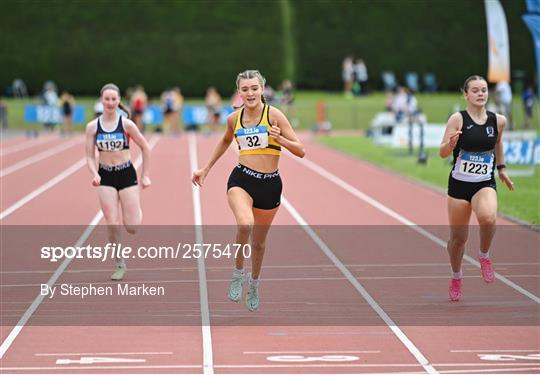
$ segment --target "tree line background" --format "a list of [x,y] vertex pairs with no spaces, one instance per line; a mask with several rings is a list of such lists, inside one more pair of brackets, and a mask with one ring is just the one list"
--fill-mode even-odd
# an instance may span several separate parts
[[[342,88],[341,63],[346,54],[363,58],[368,68],[371,84],[375,88],[380,87],[380,71],[392,70],[400,80],[407,71],[434,72],[442,90],[457,90],[467,76],[487,73],[487,30],[483,0],[288,0],[220,1],[122,0],[116,1],[94,0],[3,0],[0,10],[0,89],[4,89],[16,78],[23,78],[32,94],[39,93],[45,80],[53,80],[62,88],[79,95],[95,95],[105,82],[114,82],[122,88],[142,83],[149,94],[156,95],[169,86],[179,85],[186,96],[202,96],[208,86],[213,85],[224,94],[233,93],[237,73],[246,69],[259,69],[274,88],[285,78],[292,79],[300,89],[337,90]],[[512,71],[524,70],[530,79],[535,69],[534,53],[532,37],[520,17],[526,10],[525,0],[501,0],[508,22]]]

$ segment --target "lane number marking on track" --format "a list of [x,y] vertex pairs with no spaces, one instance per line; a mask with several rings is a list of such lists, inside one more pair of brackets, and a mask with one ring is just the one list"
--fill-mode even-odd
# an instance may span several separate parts
[[267,361],[280,362],[314,362],[318,361],[327,362],[347,362],[356,361],[360,359],[360,358],[356,356],[344,355],[326,355],[318,357],[309,357],[298,355],[284,355],[280,356],[271,356],[267,357]]
[[523,360],[540,361],[540,354],[517,355],[503,354],[478,354],[478,356],[481,360],[494,361],[510,361]]
[[85,365],[95,364],[112,363],[141,363],[146,362],[146,359],[128,359],[124,358],[102,357],[81,357],[77,360],[71,359],[58,359],[56,362],[57,365],[82,364]]

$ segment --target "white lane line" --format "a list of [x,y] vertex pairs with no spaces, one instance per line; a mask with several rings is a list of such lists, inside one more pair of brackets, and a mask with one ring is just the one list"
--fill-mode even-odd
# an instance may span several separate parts
[[44,137],[36,141],[32,140],[30,140],[21,144],[19,144],[4,148],[0,147],[1,148],[0,157],[6,156],[6,155],[20,151],[24,150],[25,149],[33,147],[40,144],[50,142],[54,140],[56,138],[50,137],[52,138]]
[[[306,159],[301,159],[290,156],[291,159],[298,162],[319,175],[337,185],[359,199],[365,202],[398,221],[414,230],[420,234],[446,249],[446,242],[421,227],[417,224],[408,219],[364,193],[314,162]],[[539,304],[540,304],[540,297],[539,297],[510,280],[504,276],[496,272],[496,278],[505,284]],[[465,254],[463,259],[480,269],[480,263],[470,256]]]
[[[411,368],[420,367],[420,365],[407,363],[399,364],[394,363],[364,364],[310,364],[305,363],[301,364],[272,364],[214,365],[215,368],[229,369],[240,368],[302,368],[306,367],[313,368],[330,368],[334,367],[338,368],[342,367],[357,368],[383,368],[388,367],[393,368],[406,367]],[[93,370],[100,369],[176,369],[201,369],[202,365],[148,365],[142,366],[138,365],[128,366],[65,366],[61,367],[55,366],[29,367],[0,367],[0,371],[23,371],[42,370],[46,371],[55,370],[68,370],[66,371],[85,369]],[[443,367],[466,367],[470,366],[479,367],[511,367],[513,366],[520,371],[528,370],[533,363],[515,363],[493,364],[471,363],[442,363],[433,365]],[[508,371],[511,369],[505,368],[499,371]],[[478,370],[467,370],[470,371],[480,371]],[[454,372],[449,370],[444,372]],[[418,372],[413,373],[418,375]]]
[[307,222],[286,198],[282,196],[283,204],[296,221],[306,232],[332,262],[341,272],[358,292],[381,318],[393,332],[396,336],[405,346],[427,373],[432,374],[437,374],[436,369],[431,365],[427,359],[414,344],[380,306],[367,291],[337,257],[322,239],[316,233]]
[[540,367],[520,368],[514,368],[492,369],[483,369],[453,370],[449,370],[441,371],[442,374],[458,374],[462,373],[467,374],[472,373],[470,374],[479,373],[490,373],[501,372],[503,373],[518,372],[522,373],[524,371],[528,371],[528,373],[539,373]]
[[97,353],[35,353],[34,356],[76,356],[81,355],[79,356],[88,355],[172,355],[174,352],[99,352]]
[[13,164],[12,165],[0,170],[0,178],[6,176],[30,165],[45,159],[79,144],[83,143],[83,139],[75,139],[70,142],[63,143],[55,147],[37,154]]
[[0,367],[0,371],[53,371],[62,370],[66,371],[79,370],[114,370],[137,369],[199,369],[203,366],[197,365],[159,365],[137,366],[138,365],[130,366],[90,366],[64,366],[60,367],[56,366],[34,367]]
[[316,350],[318,351],[244,351],[243,354],[356,354],[371,354],[382,353],[378,350],[354,350],[332,351],[328,350],[326,351],[322,351]]
[[[398,264],[344,264],[347,268],[362,267],[360,268],[381,267],[394,267],[398,268],[407,267],[422,267],[435,266],[448,267],[447,263],[406,264]],[[269,265],[265,266],[265,269],[269,268],[276,269],[293,269],[302,268],[322,270],[336,268],[332,265],[326,264],[322,265]],[[130,271],[192,271],[196,270],[196,267],[167,267],[163,268],[130,268]],[[50,273],[50,270],[34,270],[30,271],[22,270],[16,271],[0,271],[0,274],[21,274]],[[80,270],[67,270],[66,273],[84,273],[107,272],[111,271],[107,269],[82,269]],[[209,271],[230,270],[230,266],[210,266],[205,269]],[[540,277],[537,273],[533,275],[509,275],[509,277]],[[439,278],[444,276],[414,276],[417,277]],[[518,264],[510,264],[513,265],[533,265],[536,263],[520,263]],[[498,261],[497,266],[510,265],[507,263],[499,263]],[[463,277],[478,278],[482,276],[475,276],[472,275]]]
[[[197,264],[199,283],[200,302],[201,310],[201,321],[203,352],[203,370],[205,375],[210,375],[214,374],[213,354],[212,345],[212,340],[209,311],[207,283],[204,257],[198,257]],[[197,186],[192,185],[192,197],[194,213],[195,235],[195,243],[203,244],[202,220],[202,216],[200,192]],[[190,167],[192,173],[198,169],[197,143],[196,136],[192,131],[188,135]]]
[[47,182],[36,189],[22,198],[6,209],[0,213],[0,220],[2,220],[32,200],[56,185],[72,174],[76,172],[86,164],[86,158],[82,158],[62,172],[51,179]]
[[[346,277],[300,277],[278,278],[273,278],[264,278],[265,282],[279,282],[302,281],[337,281],[346,280]],[[448,277],[442,276],[415,276],[409,277],[405,276],[385,277],[372,277],[367,276],[363,277],[356,277],[357,280],[401,280],[403,279],[420,280],[446,279]],[[135,284],[146,283],[146,284],[157,283],[198,283],[199,279],[175,279],[173,280],[134,280],[129,283]],[[39,284],[1,284],[0,288],[34,287],[41,285]],[[206,279],[206,283],[218,283],[229,282],[230,279],[211,279]],[[539,278],[540,275],[509,275],[512,277],[518,277]],[[105,282],[92,282],[92,285],[117,285],[117,283]],[[470,279],[480,278],[482,277],[478,275],[471,275],[462,277]],[[88,285],[88,283],[70,283],[70,285]],[[95,272],[111,272],[102,269]],[[497,301],[502,302],[509,301],[507,300],[502,300],[498,297]],[[137,269],[130,269],[130,271],[137,271]],[[65,271],[65,273],[70,273],[69,271]],[[54,285],[59,286],[59,284]]]
[[455,353],[482,353],[503,352],[540,352],[540,348],[536,348],[538,349],[485,349],[479,350],[481,349],[467,350],[450,350],[450,352]]
[[[45,296],[40,293],[34,300],[19,320],[16,325],[11,331],[0,347],[0,359],[2,358],[17,337],[32,315],[41,303],[45,297]],[[103,216],[101,209],[94,217],[83,233],[79,238],[74,246],[82,246],[90,235]],[[65,258],[64,260],[49,279],[47,283],[50,288],[52,286],[71,262],[72,258]]]
[[[40,292],[19,320],[14,328],[13,328],[0,347],[0,358],[1,360],[19,334],[28,321],[45,297]],[[93,231],[95,227],[103,217],[103,212],[99,210],[86,228],[85,230],[73,246],[78,247],[83,245]],[[49,287],[56,283],[60,276],[74,258],[65,258],[49,279],[47,283]],[[150,142],[150,148],[152,149],[160,139],[158,137],[154,137]],[[143,159],[141,154],[134,164],[136,169]],[[85,158],[81,160],[85,162]]]

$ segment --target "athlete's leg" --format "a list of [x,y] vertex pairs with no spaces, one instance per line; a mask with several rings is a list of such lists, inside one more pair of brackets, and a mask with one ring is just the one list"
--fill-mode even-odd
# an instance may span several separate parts
[[[107,225],[109,242],[113,244],[120,244],[120,222],[119,199],[119,194],[115,188],[108,186],[101,186],[97,188],[101,206]],[[116,258],[116,269],[110,278],[113,280],[121,280],[124,276],[126,268],[124,259]]]
[[465,200],[448,197],[447,204],[450,229],[450,238],[447,244],[447,249],[450,259],[451,266],[454,273],[460,272],[466,242],[468,237],[468,228],[471,212],[471,204]]
[[267,235],[274,217],[277,212],[278,208],[268,210],[253,208],[253,213],[255,221],[252,233],[252,251],[251,255],[252,259],[252,273],[249,277],[249,289],[246,298],[246,306],[250,311],[254,311],[258,309],[260,304],[259,289],[259,277],[265,250],[266,237]]
[[468,237],[468,228],[471,212],[471,206],[469,202],[465,200],[448,197],[448,212],[450,228],[450,238],[447,245],[447,249],[449,254],[452,271],[452,276],[449,287],[449,296],[451,301],[459,301],[462,294],[461,290],[462,276],[461,266],[466,242]]
[[[242,188],[236,186],[230,188],[227,193],[228,197],[228,201],[236,220],[237,226],[236,243],[241,245],[241,250],[249,241],[254,221],[252,210],[253,200],[249,194]],[[237,302],[241,299],[243,292],[243,284],[245,280],[244,265],[244,255],[242,250],[235,253],[235,269],[233,272],[228,294],[228,298],[232,301]]]
[[[254,222],[254,217],[252,209],[253,204],[253,200],[249,194],[242,188],[236,186],[229,189],[227,193],[229,205],[235,217],[237,228],[236,243],[242,246],[248,244],[253,226]],[[239,251],[235,259],[236,267],[239,271],[243,269],[244,261],[243,253]]]
[[120,204],[122,209],[123,223],[128,233],[132,234],[136,233],[137,230],[142,221],[142,211],[140,205],[140,201],[139,186],[135,185],[123,189],[119,191]]
[[117,190],[113,187],[109,186],[98,186],[98,195],[100,203],[101,209],[103,213],[105,220],[108,226],[108,233],[109,241],[114,244],[119,242],[120,238],[119,223],[119,199]]
[[497,195],[495,189],[489,187],[485,187],[478,191],[472,198],[472,209],[477,217],[480,228],[480,246],[479,259],[481,267],[482,276],[485,282],[490,283],[494,281],[495,275],[492,263],[489,257],[489,251],[496,228],[497,202]]
[[258,279],[260,274],[263,259],[265,251],[266,239],[269,230],[272,222],[277,212],[279,207],[270,210],[266,209],[261,209],[253,208],[254,222],[254,226],[252,232],[252,239],[251,243],[252,255],[251,253],[252,261],[252,275],[253,279]]
[[490,187],[486,187],[479,190],[473,197],[471,201],[472,209],[476,216],[480,229],[480,250],[483,252],[488,252],[495,232],[497,212],[497,197],[496,190]]

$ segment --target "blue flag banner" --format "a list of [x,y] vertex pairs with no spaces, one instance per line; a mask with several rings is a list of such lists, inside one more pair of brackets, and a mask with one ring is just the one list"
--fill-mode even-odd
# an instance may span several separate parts
[[[29,104],[24,107],[24,121],[28,123],[61,123],[63,118],[62,113],[60,107],[41,105]],[[76,105],[74,108],[73,115],[72,119],[74,124],[80,124],[84,123],[85,119],[85,111],[84,107],[80,105]]]
[[[204,106],[184,106],[182,113],[182,120],[184,125],[190,127],[190,126],[201,125],[210,123],[210,120],[208,116],[208,109]],[[231,107],[226,107],[220,108],[220,123],[225,124],[228,115],[235,110]]]
[[145,110],[143,114],[143,123],[147,125],[159,125],[163,123],[163,115],[161,107],[157,105],[149,105]]
[[527,8],[528,12],[535,13],[540,13],[540,0],[526,0]]
[[[527,8],[528,12],[522,16],[523,20],[528,27],[533,37],[536,55],[537,73],[537,77],[540,77],[540,0],[527,0]],[[540,85],[538,85],[538,94],[540,98]]]

